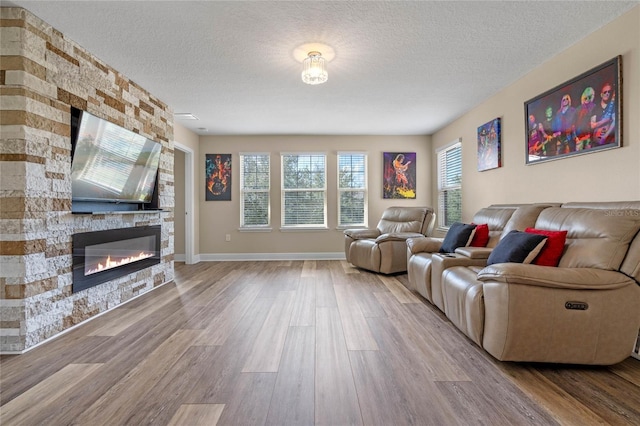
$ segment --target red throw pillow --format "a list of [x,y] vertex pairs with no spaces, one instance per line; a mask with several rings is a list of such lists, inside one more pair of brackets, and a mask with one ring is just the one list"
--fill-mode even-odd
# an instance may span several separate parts
[[477,224],[474,236],[470,244],[471,247],[486,247],[489,241],[489,231],[488,224]]
[[533,264],[545,266],[551,266],[555,267],[558,266],[559,261],[563,253],[566,240],[567,231],[553,231],[531,228],[527,228],[524,232],[543,235],[547,237],[547,241],[542,250],[533,262]]

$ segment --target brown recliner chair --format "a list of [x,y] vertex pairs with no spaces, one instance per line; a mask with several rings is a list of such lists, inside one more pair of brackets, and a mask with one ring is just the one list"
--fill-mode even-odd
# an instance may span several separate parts
[[384,212],[376,228],[360,229],[349,229],[344,231],[345,239],[345,253],[347,261],[357,267],[385,274],[399,273],[407,271],[407,251],[406,242],[407,238],[431,235],[435,222],[435,214],[433,209],[429,207],[389,207]]

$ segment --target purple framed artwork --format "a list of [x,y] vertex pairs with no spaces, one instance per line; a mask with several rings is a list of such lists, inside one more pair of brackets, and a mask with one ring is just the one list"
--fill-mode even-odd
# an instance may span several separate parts
[[383,152],[383,199],[416,199],[416,152]]
[[501,167],[501,118],[495,118],[495,119],[484,124],[477,129],[477,163],[478,171],[484,171]]
[[621,100],[621,56],[618,56],[530,100],[525,102],[526,154],[526,163],[531,164],[609,149],[622,147],[621,121],[622,117]]
[[205,201],[231,201],[231,188],[232,154],[206,154],[205,165]]

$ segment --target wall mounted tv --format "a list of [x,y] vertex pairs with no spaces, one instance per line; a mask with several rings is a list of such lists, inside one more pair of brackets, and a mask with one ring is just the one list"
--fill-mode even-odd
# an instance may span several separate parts
[[[88,210],[136,210],[150,206],[153,200],[161,151],[161,144],[84,111],[73,109],[71,126],[72,154],[71,178],[72,182],[72,212],[88,212]],[[122,204],[122,208],[115,207]]]

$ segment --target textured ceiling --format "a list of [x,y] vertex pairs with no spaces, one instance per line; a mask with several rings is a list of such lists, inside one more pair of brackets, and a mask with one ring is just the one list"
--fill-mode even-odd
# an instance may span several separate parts
[[[639,1],[341,1],[27,1],[2,1],[2,5],[24,7],[171,106],[176,113],[189,112],[199,117],[199,121],[178,121],[198,134],[290,134],[395,135],[433,133],[592,32],[639,4]],[[297,47],[315,41],[329,45],[336,56],[328,64],[329,81],[314,87],[301,83]]]

